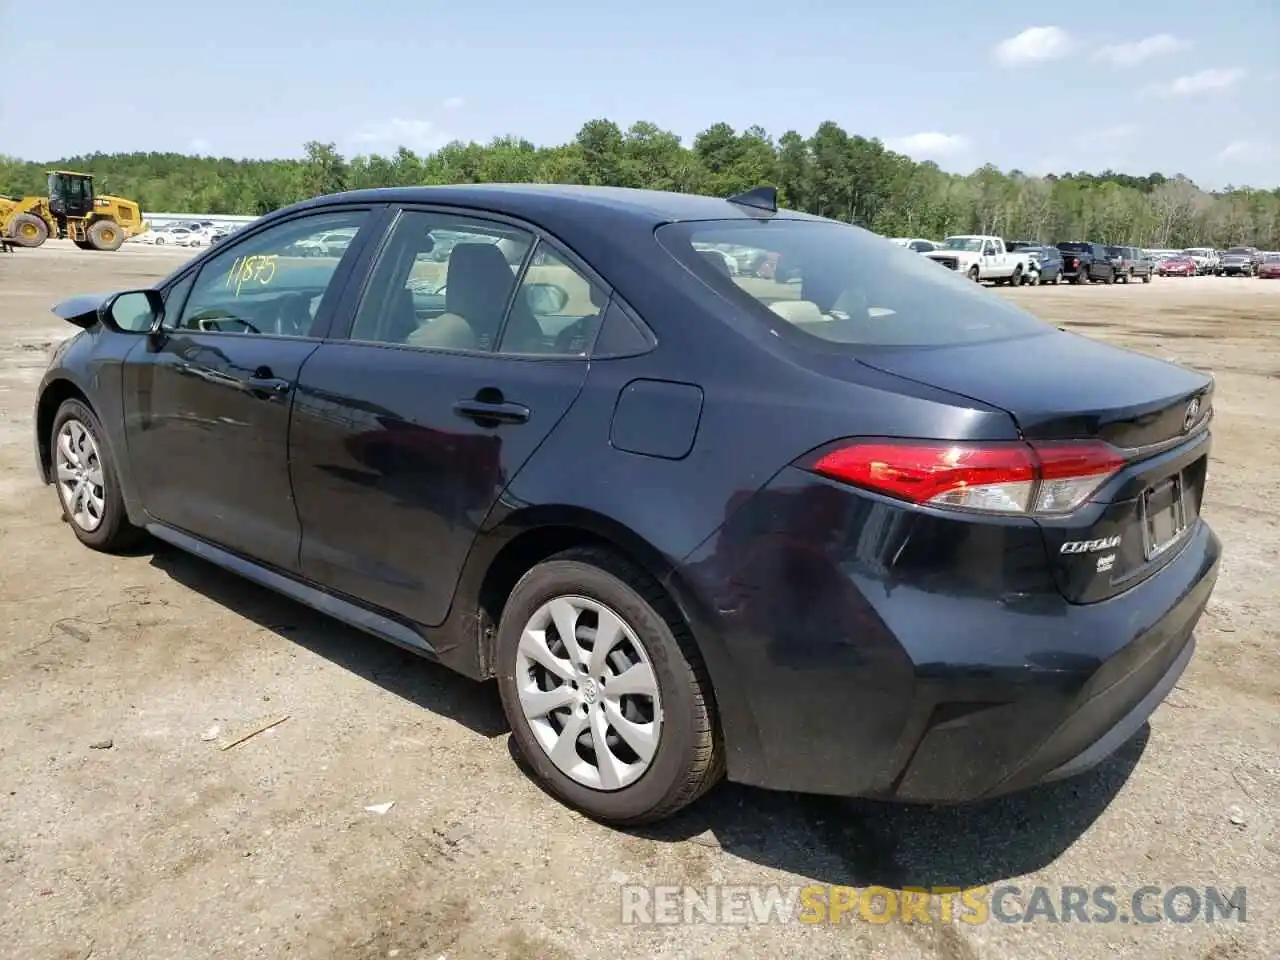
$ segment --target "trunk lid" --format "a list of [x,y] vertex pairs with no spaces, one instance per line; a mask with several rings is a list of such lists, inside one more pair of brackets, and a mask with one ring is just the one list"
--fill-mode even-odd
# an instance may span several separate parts
[[1009,413],[1024,438],[1031,441],[1101,439],[1118,449],[1130,462],[1096,491],[1089,501],[1069,516],[1038,519],[1062,594],[1074,602],[1093,602],[1121,593],[1158,571],[1188,541],[1198,521],[1207,468],[1213,380],[1204,373],[1059,330],[1044,335],[958,346],[870,351],[859,357],[862,363],[880,371],[960,395]]

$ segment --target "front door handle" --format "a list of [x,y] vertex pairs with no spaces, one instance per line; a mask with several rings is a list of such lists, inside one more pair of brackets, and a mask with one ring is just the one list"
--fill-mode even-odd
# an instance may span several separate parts
[[251,377],[242,381],[244,389],[248,392],[270,394],[274,395],[288,392],[290,385],[289,381],[283,379],[271,377]]
[[459,416],[479,422],[520,424],[527,422],[530,417],[529,407],[514,402],[498,401],[488,402],[476,399],[464,399],[453,404],[453,410]]

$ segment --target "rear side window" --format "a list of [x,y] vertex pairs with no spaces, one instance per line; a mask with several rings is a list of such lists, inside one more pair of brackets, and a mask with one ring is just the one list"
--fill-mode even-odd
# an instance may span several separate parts
[[[687,222],[664,225],[656,231],[660,244],[682,264],[728,300],[793,343],[825,350],[856,350],[865,347],[937,346],[988,341],[1042,333],[1054,329],[1028,312],[973,283],[934,258],[905,249],[860,228],[831,221],[776,218],[769,221],[744,220]],[[724,259],[718,253],[739,265],[736,273],[723,266]]]

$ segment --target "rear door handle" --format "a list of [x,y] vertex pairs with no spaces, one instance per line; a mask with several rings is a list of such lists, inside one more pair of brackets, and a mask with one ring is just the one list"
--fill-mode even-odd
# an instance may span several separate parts
[[489,402],[473,399],[465,399],[453,403],[453,410],[459,416],[479,422],[515,423],[526,423],[530,417],[530,409],[519,403],[501,401],[497,402]]

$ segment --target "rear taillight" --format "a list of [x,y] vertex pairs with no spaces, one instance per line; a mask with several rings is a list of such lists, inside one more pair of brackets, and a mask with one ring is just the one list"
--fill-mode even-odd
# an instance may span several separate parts
[[1062,515],[1075,510],[1127,462],[1115,449],[1100,441],[973,443],[881,440],[852,442],[820,453],[810,467],[817,474],[916,504],[1010,515]]

